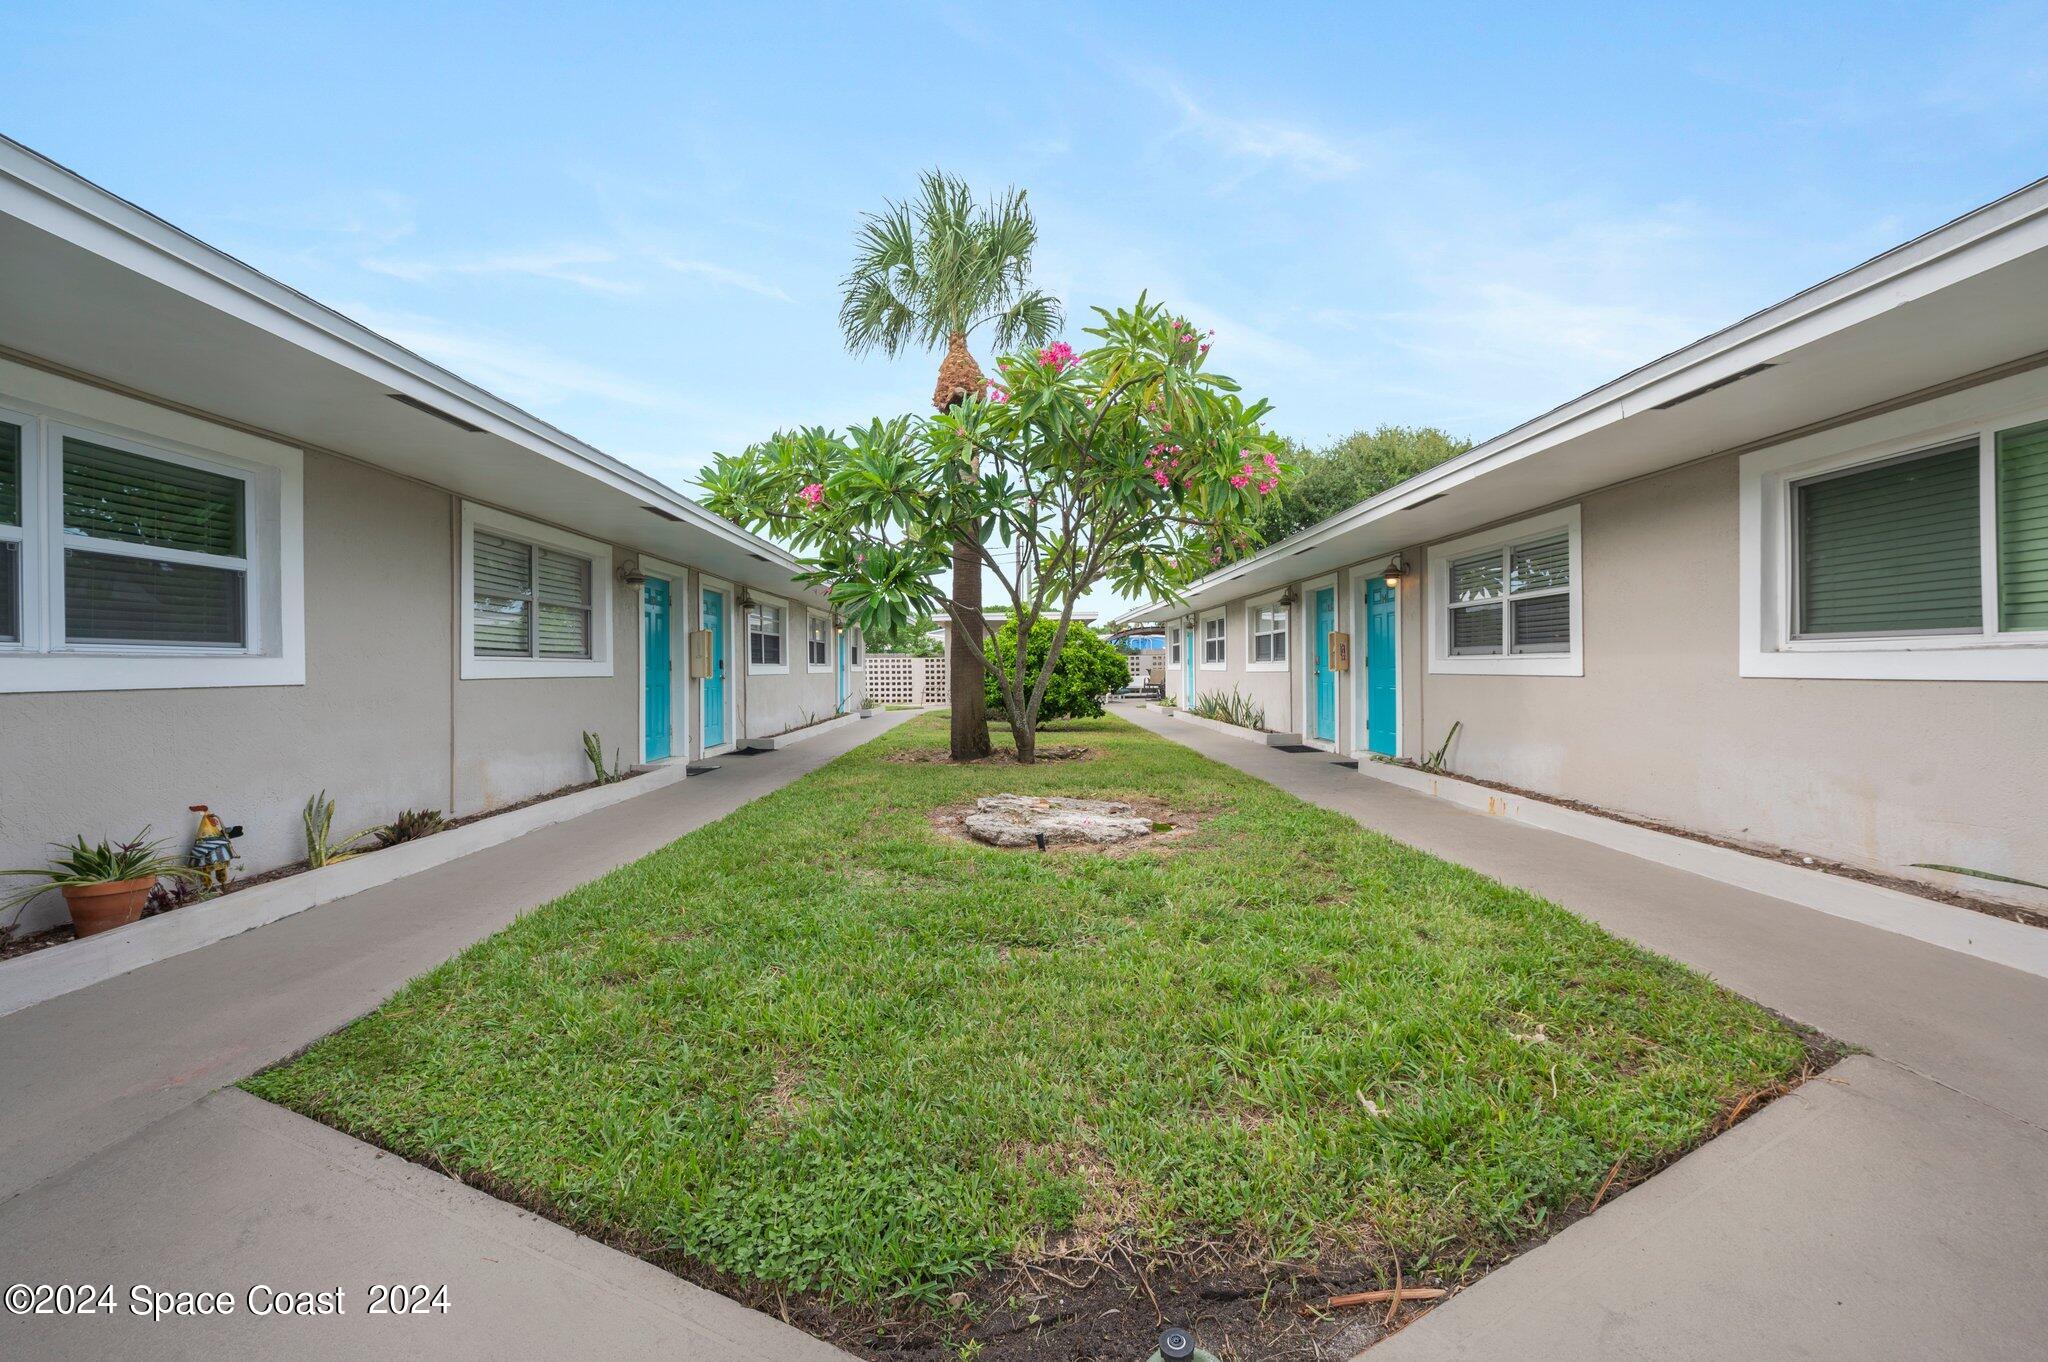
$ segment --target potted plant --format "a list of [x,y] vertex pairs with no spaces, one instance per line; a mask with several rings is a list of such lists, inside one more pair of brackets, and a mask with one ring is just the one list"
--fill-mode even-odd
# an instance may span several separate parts
[[0,871],[0,875],[35,876],[41,882],[4,900],[7,906],[19,906],[51,888],[60,889],[68,905],[77,937],[85,937],[139,920],[150,892],[160,879],[201,880],[204,873],[189,866],[183,857],[165,852],[163,842],[150,840],[148,827],[125,843],[88,845],[80,834],[71,845],[56,844],[60,853],[43,868]]

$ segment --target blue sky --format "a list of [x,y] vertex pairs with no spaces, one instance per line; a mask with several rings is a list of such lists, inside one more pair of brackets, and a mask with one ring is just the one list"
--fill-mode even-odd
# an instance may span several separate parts
[[2048,7],[1852,5],[1670,7],[1256,6],[400,6],[56,5],[0,0],[0,127],[20,141],[686,491],[705,458],[788,424],[842,424],[926,401],[935,360],[853,359],[836,336],[837,289],[856,219],[938,164],[980,185],[1028,188],[1043,228],[1038,275],[1079,316],[1150,289],[1217,330],[1216,366],[1275,402],[1274,428],[1316,442],[1379,422],[1429,423],[1481,438],[2048,172]]

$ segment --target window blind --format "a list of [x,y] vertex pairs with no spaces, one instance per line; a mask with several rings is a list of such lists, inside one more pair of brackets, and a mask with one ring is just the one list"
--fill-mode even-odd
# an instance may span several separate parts
[[538,549],[538,606],[539,654],[544,657],[586,658],[590,656],[590,561],[543,547]]
[[2048,630],[2048,422],[1998,433],[1996,437],[1996,503],[1999,627],[2004,630]]
[[243,643],[243,573],[234,570],[70,549],[64,553],[65,635],[73,641],[96,643],[236,645]]
[[1570,595],[1561,593],[1514,600],[1512,626],[1513,652],[1520,653],[1567,652],[1570,646]]
[[135,454],[67,436],[63,442],[63,522],[66,532],[133,544],[234,558],[244,556],[244,484],[237,478]]
[[15,526],[21,525],[21,429],[12,423],[0,422],[0,524]]
[[0,641],[15,643],[20,641],[21,634],[19,597],[20,593],[19,545],[11,541],[0,541]]
[[1500,596],[1502,587],[1501,556],[1497,549],[1484,554],[1452,563],[1450,571],[1451,601],[1458,602],[1479,600]]
[[532,585],[532,557],[528,545],[477,530],[472,540],[473,610],[473,652],[479,656],[527,657],[532,655],[528,608]]
[[1510,590],[1517,593],[1569,586],[1569,543],[1567,533],[1561,530],[1553,536],[1515,547],[1510,554]]
[[1979,514],[1979,450],[1975,442],[1797,486],[1797,524],[1799,539],[1799,632],[1806,634],[1869,634],[1976,629],[1982,621]]

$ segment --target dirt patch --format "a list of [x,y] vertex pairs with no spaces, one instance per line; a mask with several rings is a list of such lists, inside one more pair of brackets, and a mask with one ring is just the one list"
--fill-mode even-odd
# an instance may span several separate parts
[[[967,766],[986,765],[1017,765],[1015,749],[997,749],[987,757],[965,762],[953,762],[948,749],[941,747],[907,749],[889,754],[882,759],[888,762],[902,764],[941,764]],[[1038,762],[1082,761],[1095,759],[1098,754],[1086,746],[1067,744],[1048,744],[1037,747],[1035,755]]]
[[[1180,850],[1199,828],[1197,814],[1148,796],[1117,794],[1090,797],[1109,798],[1130,805],[1136,814],[1153,822],[1152,834],[1123,843],[1106,845],[1076,843],[1052,845],[1042,852],[1034,847],[1008,849],[1008,853],[1051,856],[1080,855],[1120,857]],[[987,851],[1002,850],[975,839],[965,831],[963,819],[976,811],[976,803],[970,801],[935,808],[928,819],[931,827],[940,837]]]
[[1415,762],[1404,760],[1387,762],[1413,771],[1434,774],[1626,824],[1802,868],[1850,879],[2034,927],[2048,928],[2048,912],[1960,893],[1924,881],[1882,873],[1819,856],[1778,848],[1741,842],[1578,801],[1451,771],[1428,771]]

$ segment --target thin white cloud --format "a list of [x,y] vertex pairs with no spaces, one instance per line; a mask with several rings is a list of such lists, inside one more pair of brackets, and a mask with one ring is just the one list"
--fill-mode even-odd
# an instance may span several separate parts
[[666,269],[679,274],[738,289],[783,302],[793,301],[782,288],[757,276],[708,261],[661,255],[657,261]]
[[491,252],[437,259],[407,259],[387,257],[366,257],[360,262],[365,269],[409,282],[424,283],[448,276],[523,276],[561,281],[595,292],[622,296],[641,292],[640,282],[595,272],[597,268],[617,265],[618,255],[606,247],[574,246],[543,249]]
[[1306,126],[1274,118],[1226,113],[1193,95],[1181,81],[1157,73],[1134,73],[1132,78],[1176,108],[1182,117],[1182,129],[1201,138],[1223,154],[1260,165],[1278,165],[1306,179],[1322,181],[1346,179],[1363,168],[1363,158],[1354,150]]
[[663,390],[519,339],[455,326],[424,316],[356,308],[350,314],[384,336],[515,403],[543,414],[575,398],[589,398],[647,408],[675,406],[673,398]]

